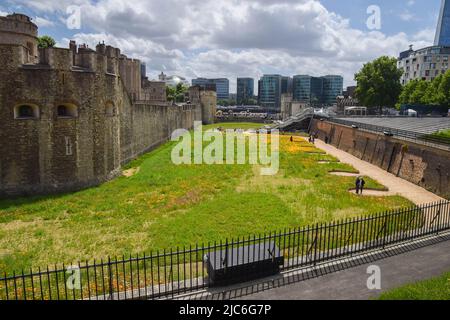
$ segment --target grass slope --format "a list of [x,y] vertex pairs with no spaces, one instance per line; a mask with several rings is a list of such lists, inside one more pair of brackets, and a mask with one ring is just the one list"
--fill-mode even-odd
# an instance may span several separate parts
[[439,277],[434,278],[427,280],[403,286],[404,287],[397,288],[382,294],[379,298],[381,300],[450,300],[450,272],[448,272]]
[[[174,143],[169,143],[127,165],[126,169],[139,167],[139,172],[129,177],[121,177],[97,187],[74,193],[54,196],[32,197],[0,201],[0,270],[10,271],[36,266],[126,254],[147,252],[151,250],[170,248],[270,231],[378,212],[391,208],[410,205],[406,199],[399,197],[373,198],[353,196],[347,190],[353,186],[354,178],[328,175],[329,170],[355,171],[352,167],[341,163],[317,164],[318,159],[336,160],[328,155],[312,154],[304,152],[319,151],[298,137],[294,143],[289,143],[289,136],[281,137],[280,171],[277,176],[263,177],[256,173],[258,168],[250,165],[175,165],[169,160]],[[367,187],[382,188],[377,182],[367,178]]]

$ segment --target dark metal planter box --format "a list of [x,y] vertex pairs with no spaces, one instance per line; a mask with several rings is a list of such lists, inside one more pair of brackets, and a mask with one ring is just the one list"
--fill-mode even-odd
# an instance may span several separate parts
[[219,251],[213,252],[205,256],[204,261],[207,267],[209,284],[211,286],[223,286],[251,280],[277,274],[284,262],[284,258],[276,244],[273,242],[258,243],[247,246],[237,248],[233,247]]

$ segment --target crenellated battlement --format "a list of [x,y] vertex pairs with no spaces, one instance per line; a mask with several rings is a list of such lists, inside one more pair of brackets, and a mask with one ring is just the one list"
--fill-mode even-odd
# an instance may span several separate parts
[[38,49],[32,21],[24,15],[14,15],[0,19],[9,26],[17,22],[21,30],[29,27],[32,32],[20,34],[0,30],[0,79],[9,79],[0,83],[0,192],[0,196],[43,194],[76,190],[99,184],[120,174],[123,164],[167,141],[174,130],[182,128],[191,129],[196,121],[212,121],[216,102],[215,94],[200,93],[190,96],[189,104],[181,105],[167,103],[165,82],[148,81],[141,67],[141,61],[127,57],[118,48],[100,43],[93,49],[84,44],[79,45],[71,40],[68,48],[52,48]]
[[14,13],[5,17],[0,17],[0,32],[8,32],[36,37],[38,36],[38,28],[36,24],[34,24],[28,16],[22,14],[18,14]]
[[38,62],[38,28],[31,20],[28,16],[21,14],[13,14],[5,17],[0,17],[0,44],[19,45],[25,48],[27,52],[21,61],[24,64],[29,63],[33,64]]

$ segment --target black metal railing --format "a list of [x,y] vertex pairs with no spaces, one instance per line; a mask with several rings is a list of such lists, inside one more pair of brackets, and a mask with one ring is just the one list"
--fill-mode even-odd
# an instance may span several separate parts
[[[284,271],[311,266],[400,243],[450,230],[450,202],[444,201],[425,205],[403,208],[363,217],[359,217],[276,232],[169,250],[163,250],[135,256],[109,258],[104,260],[57,266],[25,270],[19,272],[5,273],[0,277],[0,300],[64,300],[85,299],[102,300],[170,298],[182,294],[191,293],[210,286],[211,282],[207,261],[212,254],[214,264],[216,260],[232,266],[258,260],[259,251],[265,253],[268,245],[276,247],[278,255],[282,257],[280,270]],[[259,273],[264,274],[264,265],[260,264],[257,268],[245,268],[253,274],[241,274],[241,281],[252,278]],[[225,252],[227,258],[217,259],[218,252]],[[239,257],[240,252],[247,252],[246,256]],[[242,247],[252,249],[246,251]]]
[[330,122],[347,126],[352,127],[359,129],[392,136],[412,141],[418,143],[423,144],[430,145],[447,150],[450,150],[450,138],[431,134],[420,133],[416,132],[393,128],[369,124],[338,118],[327,118],[326,120]]

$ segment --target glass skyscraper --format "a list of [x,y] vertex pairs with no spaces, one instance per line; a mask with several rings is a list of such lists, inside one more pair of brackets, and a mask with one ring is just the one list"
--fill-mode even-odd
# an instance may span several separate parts
[[323,82],[323,96],[322,100],[324,104],[329,105],[336,103],[336,99],[337,97],[342,95],[343,93],[343,78],[342,76],[334,75],[328,75],[323,77],[322,76]]
[[250,99],[253,99],[254,93],[254,79],[252,78],[237,78],[237,104],[239,105],[246,104],[248,103]]
[[281,104],[282,82],[282,75],[264,75],[261,79],[259,85],[259,101],[260,105],[264,108],[270,113],[277,113],[281,112]]
[[445,46],[450,47],[450,0],[442,0],[442,2],[437,29],[435,40],[435,46]]
[[323,78],[314,77],[307,75],[298,75],[293,77],[293,97],[294,101],[296,101],[313,104],[318,104],[322,102],[323,90]]
[[343,94],[343,77],[336,75],[329,75],[322,77],[314,77],[307,75],[298,75],[293,77],[293,100],[314,105],[319,105],[323,104],[330,105],[336,103],[336,97]]

